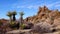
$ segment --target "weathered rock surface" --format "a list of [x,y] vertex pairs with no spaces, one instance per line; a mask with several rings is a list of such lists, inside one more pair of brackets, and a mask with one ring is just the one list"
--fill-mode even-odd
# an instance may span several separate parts
[[35,24],[33,28],[32,29],[33,33],[34,32],[46,33],[46,32],[49,33],[47,32],[52,32],[53,28],[52,30],[53,26],[48,23],[44,22],[40,22],[42,23]]
[[[39,9],[38,11],[37,14],[31,17],[27,17],[26,19],[24,19],[25,22],[30,22],[36,24],[33,26],[33,30],[32,31],[36,31],[36,32],[52,32],[52,33],[44,33],[44,34],[60,34],[60,11],[59,10],[50,10],[45,6],[44,7],[39,7]],[[52,31],[55,31],[55,32],[52,32]],[[55,29],[53,30],[53,29]],[[56,30],[56,31],[55,30]]]
[[43,7],[39,7],[39,9],[36,15],[29,17],[28,17],[25,19],[23,20],[26,22],[30,22],[35,24],[36,23],[43,21],[48,20],[48,22],[46,22],[51,24],[52,23],[53,25],[55,19],[56,20],[58,18],[60,18],[60,12],[57,10],[50,10],[45,6]]

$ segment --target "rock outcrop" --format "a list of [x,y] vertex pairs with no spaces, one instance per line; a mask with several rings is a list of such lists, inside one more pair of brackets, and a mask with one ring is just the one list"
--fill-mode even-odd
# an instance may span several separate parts
[[60,12],[57,10],[50,10],[45,6],[43,7],[39,7],[39,9],[36,15],[32,16],[33,17],[28,17],[25,19],[23,20],[26,22],[31,22],[35,24],[36,23],[43,21],[49,21],[47,23],[53,24],[55,19],[60,18]]
[[[56,33],[56,34],[60,34],[59,32],[60,32],[60,11],[57,10],[49,10],[45,5],[44,7],[39,7],[39,9],[38,11],[37,14],[31,17],[27,17],[26,19],[24,19],[25,22],[30,22],[34,24],[34,26],[33,26],[32,31],[34,32],[35,30],[36,32],[49,32],[49,33],[46,33],[46,34],[55,34]],[[51,31],[52,33],[50,33]],[[52,31],[53,31],[53,32]],[[44,33],[45,34],[45,33]]]

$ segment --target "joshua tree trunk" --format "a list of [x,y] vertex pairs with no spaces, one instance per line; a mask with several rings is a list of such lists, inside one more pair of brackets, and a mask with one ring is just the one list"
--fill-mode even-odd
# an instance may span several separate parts
[[21,22],[20,24],[24,23],[23,22],[23,17],[21,15],[20,21],[21,19],[20,23]]
[[23,17],[24,13],[22,12],[20,12],[20,17],[21,15],[20,20],[20,25],[23,24]]
[[15,15],[14,13],[13,17],[13,21],[15,21],[16,20]]
[[10,16],[10,21],[8,22],[12,22],[12,20]]

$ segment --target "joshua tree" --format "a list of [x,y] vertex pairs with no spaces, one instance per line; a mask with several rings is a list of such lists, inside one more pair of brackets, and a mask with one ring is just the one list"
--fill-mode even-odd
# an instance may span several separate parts
[[12,12],[9,11],[7,14],[7,15],[10,19],[10,23],[12,20]]
[[20,12],[20,17],[21,15],[20,20],[21,20],[20,23],[21,24],[23,20],[23,17],[24,13],[22,12]]
[[13,21],[15,21],[16,20],[15,15],[17,14],[16,11],[13,11],[12,13],[13,17]]

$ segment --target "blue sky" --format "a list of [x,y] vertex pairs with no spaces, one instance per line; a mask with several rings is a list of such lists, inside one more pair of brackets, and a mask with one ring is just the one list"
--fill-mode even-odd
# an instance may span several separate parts
[[52,10],[59,9],[60,11],[60,0],[0,0],[0,19],[3,18],[8,19],[8,15],[7,17],[6,15],[8,11],[12,11],[17,10],[15,11],[19,14],[16,15],[17,20],[20,16],[19,13],[20,11],[24,11],[25,14],[24,17],[25,18],[29,16],[31,16],[35,15],[38,11],[39,6],[44,6],[44,5],[48,7],[48,8]]

